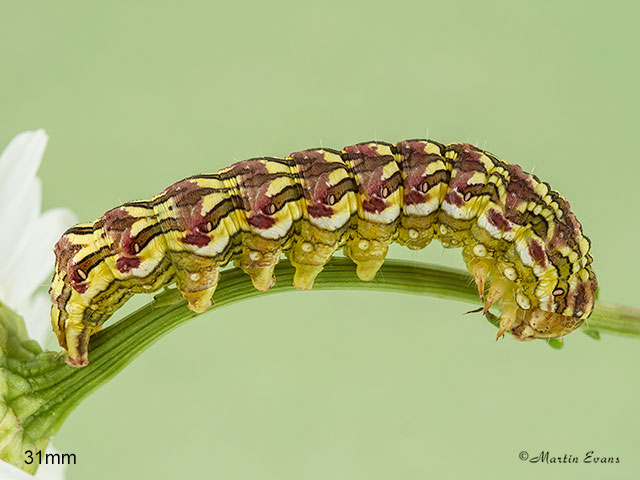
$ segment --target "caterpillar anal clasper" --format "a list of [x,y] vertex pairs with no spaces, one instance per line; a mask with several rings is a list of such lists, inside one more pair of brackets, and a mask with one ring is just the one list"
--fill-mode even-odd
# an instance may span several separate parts
[[575,330],[593,310],[597,281],[591,265],[590,244],[566,200],[535,176],[465,142],[445,145],[429,140],[410,140],[397,143],[367,142],[335,150],[320,148],[293,153],[285,158],[257,158],[236,163],[213,174],[196,175],[173,184],[150,200],[130,202],[107,212],[95,222],[76,225],[65,232],[55,247],[56,263],[50,291],[52,302],[52,325],[61,346],[69,352],[67,362],[75,366],[87,365],[89,337],[125,302],[135,293],[152,292],[174,282],[194,312],[204,312],[209,308],[219,279],[219,269],[231,262],[249,275],[256,289],[267,290],[275,284],[274,269],[284,253],[295,268],[293,286],[309,290],[325,264],[339,248],[356,264],[356,273],[361,280],[372,280],[381,266],[392,241],[419,250],[436,238],[446,247],[462,247],[463,258],[485,302],[485,311],[495,304],[501,306],[499,337],[509,330],[517,339],[556,338]]

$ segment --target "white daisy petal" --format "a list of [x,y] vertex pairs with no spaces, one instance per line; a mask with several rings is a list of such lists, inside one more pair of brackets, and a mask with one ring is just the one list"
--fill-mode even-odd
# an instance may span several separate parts
[[[54,260],[52,248],[63,231],[77,220],[68,209],[52,209],[40,215],[41,193],[41,182],[36,176],[48,139],[44,129],[20,134],[13,139],[0,156],[0,299],[24,317],[29,336],[43,345],[51,333],[49,313],[50,304],[47,294],[33,294],[51,273]],[[66,466],[42,464],[34,477],[12,465],[0,460],[0,480],[64,480]],[[49,447],[47,453],[58,453],[54,448]]]
[[[29,235],[25,232],[33,232],[38,222],[38,216],[32,212],[23,216],[23,224],[20,230],[22,234],[16,235],[16,239],[11,247],[11,253],[6,259],[0,271],[0,292],[2,292],[2,300],[11,307],[21,304],[25,297],[34,292],[21,292],[19,286],[16,286],[16,281],[15,272],[19,272],[21,263],[31,254],[28,250],[29,243]],[[15,232],[5,232],[6,235]]]
[[40,164],[48,139],[43,129],[22,133],[13,139],[0,156],[0,205],[13,205],[16,197],[22,198],[23,193],[28,187],[35,176]]
[[24,150],[30,142],[33,136],[34,131],[25,131],[13,138],[0,155],[0,178],[5,178],[11,169],[14,162],[13,159],[18,157]]
[[0,209],[0,225],[2,225],[2,234],[0,234],[0,283],[6,276],[7,270],[15,263],[19,260],[18,256],[21,250],[30,227],[37,219],[40,213],[41,195],[41,181],[36,176],[31,182],[29,188],[25,191],[24,198],[12,204],[14,208],[8,208]]
[[53,248],[60,235],[74,222],[75,218],[67,209],[52,209],[41,215],[32,228],[28,230],[23,252],[19,257],[20,261],[13,264],[11,269],[6,274],[11,280],[11,285],[5,285],[6,296],[17,304],[22,304],[31,296],[34,291],[48,280],[54,264]]
[[34,296],[32,300],[16,308],[16,312],[24,319],[28,335],[31,339],[35,340],[43,347],[45,347],[47,339],[53,334],[50,321],[50,314],[51,304],[49,296],[43,293],[39,293]]
[[18,468],[10,464],[0,460],[0,478],[3,480],[32,480],[35,478]]

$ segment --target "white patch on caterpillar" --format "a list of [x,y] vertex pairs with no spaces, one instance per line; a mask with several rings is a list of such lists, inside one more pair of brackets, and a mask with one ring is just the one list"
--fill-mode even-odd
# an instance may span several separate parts
[[545,311],[549,311],[554,312],[556,311],[556,305],[552,296],[545,296],[539,297],[537,296],[539,308]]
[[519,256],[523,264],[532,268],[536,263],[535,261],[529,252],[529,245],[525,240],[515,242],[515,249]]
[[534,275],[538,278],[542,278],[547,276],[551,274],[552,275],[557,278],[557,274],[555,268],[548,263],[546,267],[544,267],[540,264],[537,264],[532,267]]
[[267,229],[262,229],[252,226],[252,230],[259,235],[264,238],[271,239],[278,239],[284,237],[288,233],[291,228],[293,224],[293,220],[290,218],[285,219],[280,219],[271,227]]
[[489,222],[485,212],[486,210],[478,218],[477,222],[478,226],[485,230],[487,232],[493,237],[497,239],[501,239],[502,232],[495,226]]
[[509,229],[502,232],[502,238],[507,241],[510,242],[514,242],[518,236],[521,229],[521,227],[507,220],[507,223],[510,228]]
[[369,221],[388,224],[393,222],[397,219],[400,214],[400,206],[394,203],[386,207],[382,212],[378,213],[373,213],[363,210],[364,218]]
[[[162,260],[162,256],[154,258],[150,258],[147,260],[141,262],[139,267],[130,270],[132,276],[144,278],[153,272]],[[125,274],[125,277],[130,276]]]
[[351,215],[349,211],[344,208],[339,208],[333,215],[325,217],[308,217],[311,224],[317,227],[325,230],[334,231],[341,228],[349,222]]
[[478,257],[482,258],[486,256],[487,252],[486,248],[483,244],[479,243],[473,246],[473,254]]
[[428,215],[437,210],[440,209],[440,200],[438,197],[430,195],[428,200],[425,202],[416,204],[408,205],[404,205],[403,209],[403,213],[407,215],[411,215],[424,216]]
[[[219,235],[214,233],[212,240],[205,246],[197,249],[195,253],[202,256],[214,256],[220,253],[225,249],[229,242],[229,237],[225,234]],[[213,232],[216,232],[221,229],[217,229]]]
[[[442,210],[453,218],[458,219],[469,220],[474,218],[476,214],[475,209],[469,208],[468,203],[463,204],[463,207],[459,207],[445,200],[442,205]],[[460,194],[456,190],[456,194]]]

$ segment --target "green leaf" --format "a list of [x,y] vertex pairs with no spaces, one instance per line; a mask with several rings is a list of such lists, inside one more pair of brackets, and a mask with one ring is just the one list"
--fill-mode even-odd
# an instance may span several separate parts
[[596,330],[588,328],[581,328],[582,332],[588,336],[595,340],[600,340],[600,332]]
[[564,340],[563,337],[559,337],[561,338],[555,338],[547,339],[547,341],[548,345],[554,349],[558,350],[563,348],[564,344]]

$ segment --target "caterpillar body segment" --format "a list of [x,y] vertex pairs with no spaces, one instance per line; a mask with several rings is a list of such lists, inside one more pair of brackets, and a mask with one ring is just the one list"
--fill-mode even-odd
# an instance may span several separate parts
[[267,290],[275,284],[274,269],[284,253],[296,269],[293,285],[308,290],[326,263],[339,248],[356,263],[359,279],[372,280],[382,265],[392,241],[420,250],[436,238],[446,247],[459,247],[488,310],[496,302],[501,308],[499,337],[508,330],[519,340],[557,337],[575,330],[592,311],[597,283],[591,264],[590,245],[566,200],[537,178],[467,143],[446,145],[427,140],[409,140],[394,144],[367,142],[335,150],[320,148],[293,153],[287,158],[259,158],[239,162],[216,173],[194,176],[173,184],[150,200],[129,202],[104,214],[99,220],[70,228],[55,246],[56,262],[51,288],[53,328],[72,365],[80,366],[88,364],[88,340],[110,315],[135,293],[154,291],[174,282],[194,312],[204,312],[210,307],[221,268],[231,262],[249,275],[256,289]]
[[357,199],[354,181],[339,152],[327,149],[312,149],[304,151],[292,153],[291,158],[294,163],[292,170],[301,192],[299,227],[286,254],[295,269],[293,284],[297,289],[311,289],[315,279],[327,262],[347,237],[352,218],[356,211]]

